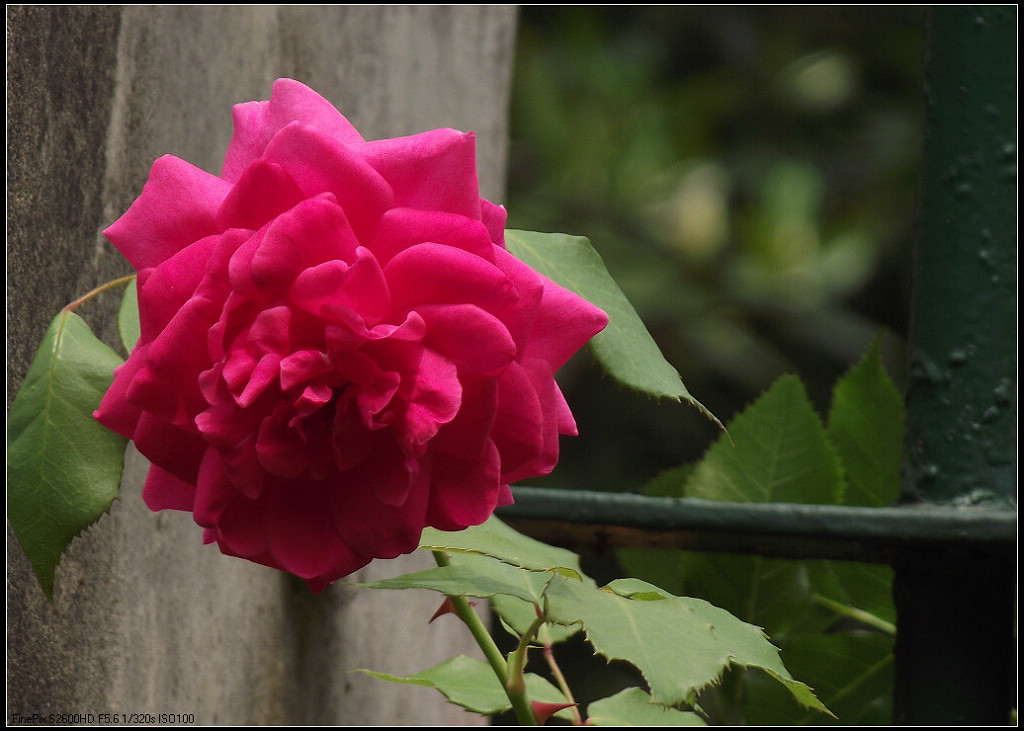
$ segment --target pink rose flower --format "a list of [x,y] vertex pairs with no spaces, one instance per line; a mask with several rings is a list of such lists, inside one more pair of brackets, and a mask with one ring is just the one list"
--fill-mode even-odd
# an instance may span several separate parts
[[380,557],[393,557],[416,549],[424,525],[452,531],[484,522],[498,505],[512,502],[508,483],[547,473],[557,463],[559,434],[576,434],[575,422],[552,374],[608,322],[605,313],[513,258],[504,247],[505,210],[479,197],[474,136],[445,128],[402,138],[367,142],[332,105],[301,83],[283,78],[274,84],[271,99],[234,107],[235,131],[219,178],[170,155],[156,160],[140,198],[104,233],[138,271],[141,337],[95,414],[104,425],[130,438],[151,463],[143,495],[149,508],[187,510],[222,552],[297,574],[316,590]]

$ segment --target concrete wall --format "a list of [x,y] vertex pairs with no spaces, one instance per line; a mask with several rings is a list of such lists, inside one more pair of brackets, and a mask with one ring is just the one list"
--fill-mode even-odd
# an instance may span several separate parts
[[[50,319],[65,302],[131,268],[99,234],[138,195],[153,159],[168,152],[217,173],[231,135],[230,104],[268,97],[272,81],[281,75],[300,79],[334,102],[368,139],[408,134],[444,125],[477,132],[483,194],[501,202],[506,150],[507,99],[515,21],[515,8],[458,6],[238,7],[7,6],[8,116],[8,406]],[[363,667],[399,673],[423,669],[458,651],[476,654],[465,630],[451,617],[425,624],[438,603],[436,595],[364,591],[338,584],[315,597],[297,580],[201,546],[201,532],[187,513],[149,513],[139,497],[147,463],[130,449],[122,492],[112,511],[74,544],[58,569],[55,604],[47,603],[9,527],[7,543],[7,714],[116,713],[187,713],[203,724],[462,724],[479,722],[426,689],[387,684],[346,670]],[[114,343],[116,296],[80,311],[102,338]],[[424,565],[424,556],[372,565],[352,579],[371,579]]]

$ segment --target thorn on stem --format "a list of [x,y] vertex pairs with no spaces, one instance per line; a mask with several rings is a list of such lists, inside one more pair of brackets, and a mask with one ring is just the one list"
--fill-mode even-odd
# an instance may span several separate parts
[[[450,613],[455,613],[455,609],[452,601],[450,597],[446,596],[439,607],[428,621],[429,624],[442,615]],[[469,601],[468,603],[471,607],[477,604],[473,601]]]
[[575,707],[579,703],[548,703],[533,701],[532,706],[536,719],[540,725],[544,725],[549,718],[554,714],[567,708]]

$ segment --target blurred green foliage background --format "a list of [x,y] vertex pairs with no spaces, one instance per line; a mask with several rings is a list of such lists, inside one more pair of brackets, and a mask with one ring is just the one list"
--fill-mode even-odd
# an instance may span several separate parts
[[[901,385],[909,307],[909,276],[922,126],[925,8],[877,6],[533,6],[521,8],[512,102],[512,141],[507,204],[510,227],[588,236],[693,395],[726,423],[786,372],[799,375],[820,415],[827,412],[835,382],[866,353],[881,331],[889,374]],[[530,484],[594,490],[640,490],[660,472],[699,460],[720,432],[694,409],[620,390],[584,353],[558,376],[579,425],[580,437],[562,440],[562,458],[553,474]],[[891,638],[854,625],[836,635],[815,635],[806,618],[830,619],[808,600],[805,580],[795,629],[768,628],[796,676],[855,699],[862,707],[840,723],[888,723]],[[577,639],[562,647],[563,666],[582,703],[643,681],[616,662],[609,666]],[[755,696],[755,679],[731,672],[706,699],[712,722],[763,721],[755,711],[782,707]],[[583,554],[586,572],[601,582],[626,574],[610,552]],[[792,705],[768,721],[790,724],[804,716]],[[814,563],[773,563],[807,579]],[[844,571],[883,572],[887,568],[850,566]],[[829,642],[851,643],[842,652]]]
[[[908,320],[909,268],[921,126],[924,7],[707,6],[532,6],[521,8],[512,104],[512,142],[507,204],[510,227],[588,236],[693,395],[725,422],[784,373],[798,373],[823,411],[837,377],[864,354],[881,329],[896,334],[885,339],[893,377],[900,379],[902,341]],[[637,490],[661,470],[698,459],[716,435],[716,428],[694,410],[621,391],[584,358],[577,358],[561,376],[582,436],[562,441],[563,455],[556,473],[533,484],[604,490]]]

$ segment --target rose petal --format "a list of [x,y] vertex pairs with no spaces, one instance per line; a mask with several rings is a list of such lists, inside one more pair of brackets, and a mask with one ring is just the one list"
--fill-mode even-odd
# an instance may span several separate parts
[[[429,492],[430,471],[421,469],[415,476],[415,482],[408,484],[409,472],[398,467],[403,464],[402,453],[392,446],[389,453],[383,451],[384,458],[367,459],[351,470],[341,475],[336,486],[323,492],[329,497],[331,522],[347,544],[356,552],[389,559],[416,549],[424,526]],[[381,501],[381,490],[385,496],[390,490],[392,500],[398,492],[405,492],[406,500],[399,504],[389,504]]]
[[399,253],[383,268],[392,296],[393,307],[397,310],[412,308],[419,304],[446,303],[472,303],[493,314],[500,315],[519,300],[515,288],[502,271],[488,262],[461,249],[437,244],[428,243],[414,246]]
[[399,443],[408,454],[421,455],[424,447],[434,436],[443,425],[453,420],[458,412],[462,399],[462,387],[456,365],[447,359],[427,348],[400,343],[386,343],[376,349],[381,355],[382,365],[401,374],[401,382],[396,400],[404,405],[404,412],[394,426]]
[[496,205],[485,199],[481,199],[481,205],[482,221],[485,225],[489,233],[491,240],[496,244],[504,248],[505,244],[504,233],[507,220],[507,210],[502,206]]
[[369,383],[365,383],[354,389],[354,401],[361,417],[363,425],[368,429],[375,430],[390,426],[394,421],[394,414],[384,412],[391,405],[401,384],[401,378],[399,374],[394,372],[381,372],[379,376]]
[[253,102],[236,105],[233,109],[235,132],[227,151],[221,177],[232,182],[239,180],[246,168],[256,159],[260,157],[275,134],[292,121],[300,121],[329,135],[341,145],[362,142],[363,138],[336,108],[314,91],[298,81],[281,78],[274,83],[270,100]]
[[504,483],[499,486],[499,493],[497,506],[510,505],[514,503],[514,497],[509,485]]
[[138,451],[163,470],[194,486],[200,464],[207,445],[199,435],[172,425],[162,419],[144,411],[140,417],[132,438]]
[[518,295],[517,305],[501,313],[501,318],[515,341],[518,353],[525,353],[544,294],[544,281],[537,272],[504,250],[495,245],[493,252],[495,264],[506,276],[513,285]]
[[555,420],[557,424],[557,430],[559,434],[570,436],[578,436],[578,429],[574,418],[561,390],[556,382],[553,389]]
[[325,195],[306,200],[275,219],[260,236],[254,236],[251,242],[239,248],[231,260],[232,281],[237,291],[246,291],[249,280],[257,290],[279,291],[287,289],[298,274],[308,267],[335,259],[354,261],[357,242],[343,210],[334,202],[333,197]]
[[231,191],[226,197],[219,208],[216,220],[220,229],[239,228],[258,230],[274,218],[301,202],[304,198],[301,190],[283,167],[266,161],[257,159],[246,168]]
[[360,314],[367,325],[371,327],[377,324],[391,312],[391,296],[380,266],[372,253],[360,246],[356,252],[356,262],[350,265],[342,260],[327,261],[302,271],[296,278],[289,291],[289,298],[298,306],[313,315],[328,315],[332,307],[342,306]]
[[[546,408],[543,401],[554,399],[548,388],[539,393],[533,375],[522,363],[514,362],[504,372],[498,382],[499,406],[491,435],[501,455],[502,481],[507,483],[543,474],[550,470],[557,458],[557,425],[547,423],[545,419],[546,413],[551,411],[551,407]],[[554,455],[550,454],[554,437]]]
[[348,403],[339,402],[332,427],[332,453],[338,472],[344,474],[378,451],[376,442],[382,440],[390,440],[390,436],[378,430],[372,430],[364,424],[362,414]]
[[326,576],[336,578],[338,570],[351,571],[366,564],[366,558],[355,553],[339,535],[333,527],[327,505],[329,495],[333,492],[332,487],[313,481],[288,481],[269,490],[261,501],[261,508],[263,532],[267,539],[269,551],[280,567],[305,579]]
[[230,189],[229,183],[205,172],[176,157],[165,155],[154,162],[147,181],[141,194],[122,217],[103,232],[137,270],[158,265],[182,249],[203,238],[221,232],[216,223],[216,213]]
[[292,309],[285,305],[279,305],[262,311],[256,316],[246,338],[247,343],[251,350],[256,352],[271,353],[284,357],[291,352],[293,340],[295,336],[294,327],[297,323]]
[[385,264],[400,251],[422,243],[435,243],[462,249],[492,262],[494,241],[486,226],[479,221],[462,215],[441,211],[400,208],[390,209],[382,216],[369,246],[381,263]]
[[426,328],[423,318],[414,311],[408,313],[400,325],[384,323],[369,328],[363,319],[349,307],[329,305],[325,307],[326,313],[339,324],[325,327],[325,339],[333,362],[340,362],[350,350],[368,346],[373,350],[374,344],[401,343],[417,343],[422,341]]
[[224,446],[218,446],[218,452],[231,482],[240,493],[250,500],[255,500],[262,494],[265,482],[269,479],[266,473],[260,465],[256,451],[255,438],[258,426],[253,426],[246,429],[246,437],[230,445]]
[[169,324],[174,317],[194,294],[204,277],[206,265],[213,251],[220,243],[220,236],[210,236],[202,239],[180,250],[150,271],[144,282],[138,288],[140,327],[140,343],[148,343],[155,339]]
[[188,511],[192,510],[194,499],[195,487],[154,465],[149,469],[143,489],[143,499],[149,509],[153,511],[168,509]]
[[[503,482],[510,483],[550,473],[557,463],[559,452],[559,438],[558,423],[560,393],[556,396],[558,390],[547,362],[541,359],[529,358],[523,360],[518,369],[510,367],[509,371],[517,370],[519,374],[515,384],[515,390],[502,388],[502,398],[515,392],[515,398],[525,398],[525,394],[531,391],[537,398],[531,405],[540,407],[540,426],[528,435],[516,437],[509,434],[509,429],[514,427],[515,419],[505,421],[497,420],[493,434],[497,434],[500,427],[504,441],[494,437],[499,446],[511,447],[509,453],[515,455],[513,459],[506,460],[504,450],[502,454]],[[526,416],[527,422],[536,417],[532,413]],[[508,413],[503,409],[502,415]]]
[[222,512],[213,531],[213,536],[217,541],[222,552],[244,558],[278,568],[284,568],[270,556],[270,545],[264,529],[262,517],[262,501],[254,500],[238,495],[231,503],[230,507]]
[[269,473],[278,477],[293,479],[304,473],[307,467],[306,453],[301,435],[287,425],[290,410],[283,404],[279,404],[273,413],[262,421],[256,441],[256,453],[261,467]]
[[500,491],[501,458],[493,442],[488,441],[487,450],[482,459],[469,460],[449,455],[436,455],[432,467],[432,477],[433,483],[427,517],[429,524],[440,530],[452,531],[483,523],[492,513],[498,502]]
[[298,424],[305,418],[317,412],[330,403],[334,395],[333,389],[325,384],[314,384],[305,387],[297,399],[292,403],[296,415],[289,423],[290,427]]
[[516,345],[502,321],[473,304],[447,304],[443,305],[418,305],[416,311],[424,320],[426,327],[424,345],[442,354],[457,364],[484,374],[495,375],[501,372],[516,356]]
[[145,354],[145,365],[137,371],[127,391],[127,398],[135,405],[181,425],[190,424],[193,416],[205,407],[205,402],[199,386],[198,374],[210,367],[206,351],[207,330],[209,323],[216,320],[217,304],[197,296],[185,303],[167,326],[149,345]]
[[230,449],[254,434],[262,417],[253,411],[239,409],[229,395],[230,400],[212,405],[204,411],[196,415],[194,421],[197,429],[208,444],[223,449]]
[[138,372],[145,364],[147,346],[143,345],[134,349],[126,362],[115,368],[113,382],[104,395],[98,408],[94,413],[94,417],[106,427],[128,438],[132,437],[142,410],[127,400],[127,391]]
[[217,450],[209,447],[204,454],[197,478],[194,502],[192,509],[195,522],[204,527],[211,528],[216,526],[224,513],[238,497],[239,493],[233,485]]
[[260,358],[251,372],[243,388],[236,398],[236,402],[240,408],[246,408],[250,406],[272,386],[276,385],[279,381],[280,369],[280,357],[273,353],[269,353]]
[[608,324],[607,314],[584,299],[544,277],[543,296],[524,355],[545,359],[553,372],[557,370],[595,335],[603,330]]
[[475,135],[451,129],[438,129],[406,137],[374,141],[352,146],[392,185],[396,206],[460,214],[478,220],[482,217],[476,167]]
[[288,125],[275,136],[266,149],[264,156],[266,160],[282,165],[306,196],[311,197],[324,193],[333,194],[346,215],[359,240],[368,240],[381,215],[395,204],[391,186],[363,157],[319,130],[295,122]]
[[306,383],[332,371],[333,367],[325,352],[314,350],[300,350],[284,357],[280,363],[280,386],[283,391],[288,391],[301,384]]
[[[238,296],[232,289],[230,274],[230,263],[238,249],[246,245],[252,245],[253,232],[246,229],[230,229],[218,237],[207,261],[204,275],[194,293],[212,302],[222,303],[225,307],[232,298]],[[263,233],[257,232],[257,237]]]
[[482,459],[491,442],[490,433],[495,420],[498,404],[498,385],[493,378],[464,373],[459,376],[463,389],[462,402],[458,413],[454,419],[443,426],[431,442],[431,446],[435,453],[443,453],[469,460]]

